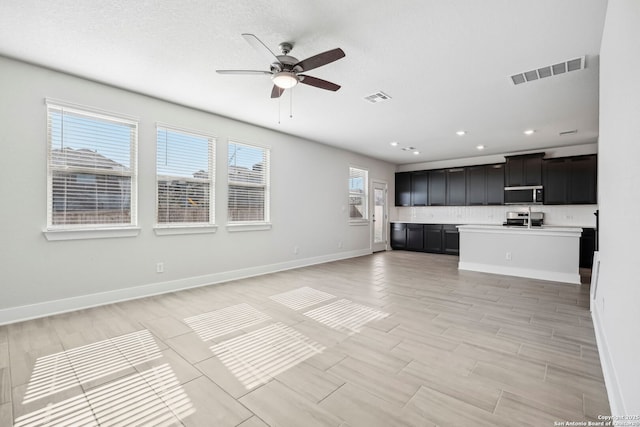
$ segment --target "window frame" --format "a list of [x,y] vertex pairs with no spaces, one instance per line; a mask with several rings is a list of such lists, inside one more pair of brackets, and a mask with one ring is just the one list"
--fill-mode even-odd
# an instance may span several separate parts
[[[350,225],[365,225],[369,224],[369,170],[363,167],[351,164],[349,167],[349,171],[347,184],[348,200],[348,212]],[[357,170],[364,173],[363,194],[357,193],[351,191],[351,179],[353,179],[352,170]],[[362,205],[364,209],[364,213],[362,218],[355,218],[351,216],[351,197],[357,197],[362,199]]]
[[[66,240],[119,237],[130,237],[138,235],[140,230],[138,226],[138,154],[139,132],[139,118],[128,115],[45,97],[46,135],[46,167],[47,171],[46,210],[46,226],[43,233],[47,240]],[[65,112],[85,118],[104,122],[106,121],[130,127],[129,164],[129,171],[114,171],[110,173],[97,169],[78,167],[78,172],[94,175],[111,176],[116,175],[130,178],[129,199],[129,223],[109,223],[53,224],[54,200],[54,176],[56,172],[68,172],[68,166],[58,167],[52,164],[53,152],[53,141],[51,129],[52,114],[55,110],[64,117]]]
[[[215,191],[216,157],[216,150],[217,138],[213,135],[207,132],[189,129],[165,123],[157,122],[156,125],[155,190],[155,218],[154,231],[156,235],[198,234],[201,233],[213,233],[217,230],[215,205],[216,197]],[[209,178],[201,181],[209,183],[209,213],[207,222],[159,222],[159,191],[158,184],[160,176],[158,172],[158,145],[160,142],[158,138],[158,134],[160,130],[168,131],[194,137],[207,139],[208,143],[208,159],[207,157]],[[165,177],[172,177],[169,175],[161,175]]]
[[[227,223],[226,225],[227,231],[233,232],[238,231],[258,231],[271,229],[271,214],[270,210],[271,188],[271,147],[269,146],[246,142],[235,139],[229,138],[227,142],[227,150],[226,161],[227,169],[226,173],[227,177]],[[263,151],[263,158],[266,164],[263,177],[265,182],[259,185],[245,182],[231,180],[229,157],[232,145],[236,145],[248,147],[252,149],[258,149]],[[243,221],[231,220],[229,214],[230,206],[229,202],[231,185],[252,188],[262,187],[264,190],[263,219],[258,221],[254,220]]]

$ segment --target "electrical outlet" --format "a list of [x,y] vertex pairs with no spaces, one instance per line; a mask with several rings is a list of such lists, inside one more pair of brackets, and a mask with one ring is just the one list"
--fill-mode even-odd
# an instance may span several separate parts
[[506,260],[511,261],[512,257],[512,256],[511,252],[506,252],[505,257]]
[[299,252],[299,248],[298,246],[294,246],[293,251],[293,253],[297,255]]
[[338,248],[342,248],[343,246],[343,242],[340,240],[338,243]]
[[162,262],[158,262],[156,266],[156,272],[159,273],[164,273],[164,263]]

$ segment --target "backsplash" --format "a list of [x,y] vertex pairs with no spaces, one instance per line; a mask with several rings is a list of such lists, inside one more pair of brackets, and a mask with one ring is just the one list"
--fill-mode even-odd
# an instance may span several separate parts
[[[422,207],[395,207],[391,209],[391,221],[406,222],[437,223],[448,224],[501,224],[506,220],[506,212],[513,211],[527,211],[526,206],[444,206]],[[533,205],[531,211],[540,211],[545,213],[544,225],[588,227],[594,228],[596,224],[594,212],[598,209],[597,205]]]

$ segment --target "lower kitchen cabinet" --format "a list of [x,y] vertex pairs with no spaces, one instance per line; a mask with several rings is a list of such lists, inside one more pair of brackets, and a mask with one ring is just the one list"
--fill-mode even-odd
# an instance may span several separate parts
[[426,252],[437,253],[443,253],[443,247],[442,224],[424,224],[424,246],[423,250]]
[[407,231],[406,232],[407,238],[406,249],[411,250],[415,250],[419,251],[424,249],[424,228],[423,224],[406,224]]
[[391,236],[390,239],[392,248],[398,250],[407,250],[434,253],[459,255],[459,236],[457,226],[450,224],[428,224],[406,223],[392,223],[390,229]]
[[443,252],[447,254],[459,255],[459,232],[456,225],[445,224],[447,225],[443,225]]
[[580,245],[579,266],[582,268],[590,268],[592,267],[595,248],[596,232],[594,228],[584,228],[580,240]]
[[407,224],[403,223],[391,223],[390,232],[390,241],[392,249],[406,249],[407,240],[406,227]]

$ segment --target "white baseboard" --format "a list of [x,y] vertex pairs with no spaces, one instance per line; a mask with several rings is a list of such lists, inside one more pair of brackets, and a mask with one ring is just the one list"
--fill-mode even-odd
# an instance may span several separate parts
[[579,272],[577,270],[575,274],[571,273],[556,272],[544,270],[540,270],[512,267],[501,266],[478,263],[463,262],[461,261],[458,266],[459,270],[464,270],[504,275],[522,277],[542,280],[553,281],[572,284],[580,284],[581,282]]
[[609,351],[608,342],[600,319],[596,301],[592,301],[592,308],[591,312],[595,333],[598,351],[599,355],[609,402],[612,415],[620,416],[625,415],[629,415],[625,408],[624,401],[616,372]]
[[68,298],[15,307],[0,309],[0,325],[8,324],[83,309],[182,290],[215,284],[287,270],[361,256],[370,255],[373,251],[366,249],[332,254],[255,267],[181,279],[138,286],[123,289]]

